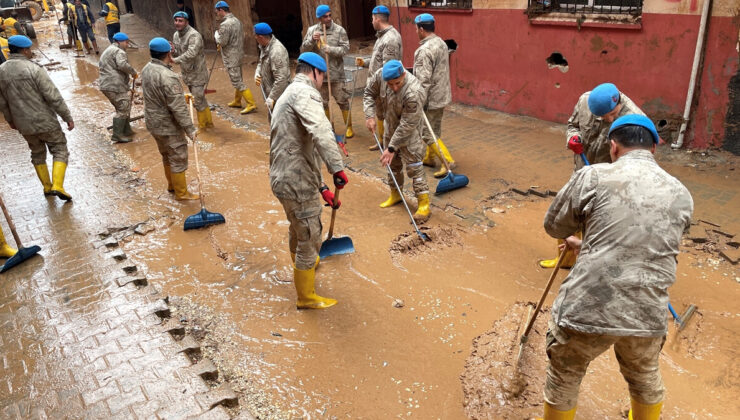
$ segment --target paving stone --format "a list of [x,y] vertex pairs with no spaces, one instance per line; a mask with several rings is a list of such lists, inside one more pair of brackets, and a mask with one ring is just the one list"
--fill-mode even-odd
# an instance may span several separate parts
[[197,396],[199,404],[203,407],[213,408],[218,405],[223,404],[230,406],[238,405],[238,397],[231,387],[228,383],[224,383],[216,388],[212,389],[206,393]]
[[739,261],[740,263],[740,249],[735,249],[731,248],[729,249],[721,250],[720,255],[726,259],[731,263],[734,264],[738,264]]
[[130,283],[131,283],[137,286],[144,286],[148,285],[148,281],[146,275],[130,275],[128,276],[124,276],[116,278],[116,284],[120,287],[122,287]]
[[227,420],[231,418],[228,412],[221,406],[216,406],[210,410],[197,416],[191,417],[189,419],[198,420]]
[[161,330],[172,335],[179,336],[185,334],[185,327],[176,319],[170,318],[162,325]]
[[208,359],[203,359],[188,369],[188,372],[201,377],[201,378],[209,380],[213,380],[217,379],[218,375],[218,371],[216,366]]
[[109,257],[115,259],[113,260],[122,261],[127,259],[127,256],[124,251],[123,251],[119,249],[110,253],[109,252]]
[[200,352],[200,344],[191,336],[187,335],[179,342],[180,346],[180,352]]
[[691,240],[696,243],[702,243],[707,242],[708,238],[706,229],[702,226],[698,224],[691,226],[687,235],[687,238]]

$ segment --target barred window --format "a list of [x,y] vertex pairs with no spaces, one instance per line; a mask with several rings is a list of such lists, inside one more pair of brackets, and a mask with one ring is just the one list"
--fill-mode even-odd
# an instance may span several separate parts
[[412,7],[434,9],[465,9],[469,10],[472,9],[472,0],[408,0],[408,6]]
[[529,0],[528,13],[531,15],[544,14],[552,12],[577,13],[612,14],[628,14],[637,16],[642,14],[643,0]]

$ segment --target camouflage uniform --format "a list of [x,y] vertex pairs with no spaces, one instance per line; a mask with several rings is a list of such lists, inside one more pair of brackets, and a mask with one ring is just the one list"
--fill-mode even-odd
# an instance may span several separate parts
[[545,390],[545,400],[558,410],[566,411],[575,407],[580,383],[591,360],[614,345],[616,356],[633,398],[642,404],[654,404],[662,401],[664,391],[658,367],[658,359],[667,331],[668,288],[675,282],[676,261],[682,234],[690,225],[693,203],[690,193],[682,184],[659,167],[649,150],[635,150],[623,155],[615,162],[592,165],[576,172],[555,198],[545,217],[544,228],[554,238],[565,238],[582,228],[584,232],[582,246],[576,263],[562,285],[553,305],[552,326],[547,338],[547,351],[550,359]]
[[[442,129],[441,125],[444,109],[451,101],[451,92],[449,62],[449,51],[445,42],[437,34],[433,34],[420,41],[420,45],[414,54],[414,75],[420,82],[426,97],[426,101],[424,105],[424,110],[433,129],[438,138],[442,138]],[[428,145],[433,145],[435,140],[429,132],[427,127],[423,127],[424,142]]]
[[[376,118],[375,104],[381,96],[380,90],[385,88],[386,108],[385,122],[386,126],[383,140],[384,148],[392,147],[397,151],[390,165],[391,169],[399,184],[402,188],[404,182],[404,178],[402,170],[405,164],[407,174],[412,181],[414,191],[417,196],[430,193],[421,161],[426,147],[421,140],[421,130],[424,95],[420,82],[411,73],[405,72],[405,83],[397,93],[390,89],[387,84],[382,83],[382,68],[374,73],[368,80],[364,93],[363,102],[366,119]],[[392,179],[389,174],[388,185],[395,189]]]
[[130,93],[131,87],[129,76],[134,76],[136,73],[135,69],[129,64],[126,52],[116,43],[114,42],[104,51],[100,58],[99,65],[99,87],[102,92],[109,100],[116,110],[116,118],[120,118],[124,119],[129,118],[131,107]]
[[308,270],[315,266],[321,243],[321,225],[320,216],[322,209],[319,192],[321,184],[320,162],[318,157],[325,162],[330,173],[335,173],[342,170],[344,165],[330,124],[323,112],[320,95],[309,78],[303,74],[298,74],[275,104],[271,126],[270,171],[270,181],[273,194],[280,200],[290,224],[289,233],[291,252],[296,254],[295,267],[300,270]]
[[233,87],[239,91],[243,91],[247,89],[242,77],[242,66],[244,35],[242,28],[242,23],[231,13],[227,13],[221,23],[218,30],[221,48],[221,52],[224,65],[226,68]]
[[261,76],[261,84],[267,98],[272,99],[275,103],[290,83],[290,65],[288,52],[281,42],[273,35],[267,46],[259,46],[260,52],[259,60],[256,70],[256,74]]
[[[587,159],[591,164],[611,162],[610,153],[610,144],[608,138],[608,134],[611,124],[606,122],[600,117],[598,117],[591,113],[588,106],[588,99],[590,92],[586,92],[580,97],[568,122],[568,127],[566,133],[566,146],[568,141],[572,136],[576,135],[580,136]],[[645,115],[639,107],[629,98],[625,94],[620,93],[620,103],[622,107],[617,118],[624,115],[633,114]],[[584,164],[580,156],[574,156],[574,161],[576,169],[580,169]]]
[[205,86],[208,80],[208,72],[203,47],[203,38],[195,29],[188,25],[181,31],[176,31],[173,37],[174,50],[172,51],[173,61],[180,65],[183,81],[187,86],[193,96],[194,105],[198,111],[202,111],[208,107],[208,103],[205,96]]
[[194,135],[196,130],[190,118],[183,91],[178,76],[162,60],[153,59],[142,69],[142,87],[145,107],[144,112],[147,128],[156,141],[165,166],[169,165],[173,173],[186,172],[188,165],[187,141],[183,135],[183,131],[191,139]]
[[67,163],[69,155],[66,143],[66,138],[57,119],[58,114],[66,123],[73,122],[71,114],[60,93],[43,68],[27,59],[22,53],[11,53],[8,61],[0,65],[0,108],[6,121],[13,124],[26,140],[31,150],[31,160],[34,165],[41,165],[46,163],[46,148],[52,155],[54,161]]
[[[350,94],[345,87],[344,61],[344,57],[349,51],[349,42],[347,34],[344,28],[333,22],[331,25],[326,27],[326,43],[329,48],[329,60],[328,65],[329,77],[324,77],[324,83],[320,90],[324,108],[328,110],[329,102],[327,79],[331,78],[331,85],[332,95],[342,111],[349,111],[349,104],[348,100]],[[315,32],[319,32],[323,38],[323,31],[322,24],[320,23],[310,27],[307,31],[300,49],[301,52],[315,52],[324,58],[325,52],[319,48],[319,43],[314,41],[312,37]]]
[[[369,70],[368,74],[373,74],[378,70],[387,62],[391,60],[402,60],[402,42],[400,34],[392,25],[387,28],[376,32],[376,36],[377,40],[374,45],[372,55],[368,66]],[[384,120],[385,110],[385,90],[384,88],[385,82],[381,79],[380,99],[376,103],[376,113],[379,120]]]

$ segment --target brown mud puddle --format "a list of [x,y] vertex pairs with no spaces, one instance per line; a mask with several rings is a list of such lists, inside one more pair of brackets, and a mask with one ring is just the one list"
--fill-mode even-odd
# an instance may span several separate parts
[[437,249],[448,247],[462,247],[464,243],[461,234],[465,230],[451,226],[438,226],[420,226],[418,231],[428,236],[429,241],[422,239],[416,231],[406,232],[400,234],[392,240],[389,251],[394,257],[403,254],[410,256],[418,255],[424,253],[432,252]]

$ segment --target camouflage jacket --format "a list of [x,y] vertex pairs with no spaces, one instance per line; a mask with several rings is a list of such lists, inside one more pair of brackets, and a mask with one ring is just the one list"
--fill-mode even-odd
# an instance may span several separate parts
[[414,61],[413,72],[415,77],[420,81],[426,97],[425,109],[438,109],[443,108],[451,102],[451,91],[449,61],[449,51],[445,42],[435,34],[433,34],[420,41],[420,45],[414,54]]
[[7,122],[12,122],[20,133],[24,135],[30,135],[55,131],[61,128],[56,115],[58,115],[66,122],[73,121],[70,111],[60,93],[48,75],[45,69],[29,60],[23,55],[19,53],[11,53],[9,59],[0,66],[0,108]]
[[693,210],[693,200],[688,190],[676,179],[660,168],[649,150],[634,150],[620,157],[616,162],[596,164],[576,171],[551,204],[544,219],[544,227],[548,234],[556,238],[565,238],[583,228],[583,242],[576,263],[563,283],[553,305],[553,319],[558,326],[592,334],[619,336],[660,337],[667,333],[667,319],[668,289],[675,281],[677,257],[683,232],[689,228]]
[[208,72],[204,50],[204,45],[202,35],[189,25],[182,31],[176,31],[173,36],[174,49],[172,53],[174,63],[179,64],[182,72],[182,78],[184,83],[189,86],[204,86],[208,79]]
[[402,40],[400,34],[393,26],[391,26],[381,31],[376,31],[376,40],[369,65],[369,74],[373,74],[379,69],[381,69],[384,64],[390,60],[402,60]]
[[[345,80],[344,69],[344,57],[349,51],[350,46],[348,37],[344,28],[334,22],[326,28],[326,41],[328,45],[329,53],[328,51],[329,59],[328,67],[330,74],[331,82],[340,82]],[[301,52],[314,52],[325,58],[325,53],[319,48],[319,44],[312,39],[314,32],[319,32],[323,38],[323,29],[320,23],[310,27],[307,31],[300,49]],[[328,80],[325,77],[324,82]]]
[[405,83],[397,93],[390,89],[387,84],[382,82],[382,68],[369,77],[364,93],[363,100],[364,111],[366,118],[376,118],[376,102],[380,96],[381,89],[385,89],[385,138],[389,138],[388,146],[397,149],[401,147],[407,147],[417,142],[421,142],[424,95],[421,84],[417,78],[408,72],[405,73]]
[[131,90],[131,83],[129,77],[136,74],[136,70],[129,64],[127,54],[116,42],[105,49],[99,60],[99,87],[101,91],[107,91],[123,93]]
[[224,18],[220,24],[218,31],[220,39],[221,52],[225,68],[232,68],[241,66],[242,59],[244,54],[243,46],[244,42],[244,34],[242,28],[242,24],[233,14],[229,13]]
[[315,88],[310,78],[303,74],[298,74],[277,101],[275,105],[271,122],[270,179],[272,191],[277,198],[299,201],[306,201],[318,198],[321,176],[318,155],[325,163],[330,173],[335,173],[343,169],[344,165],[331,125],[324,113],[322,101],[319,91]]
[[290,65],[288,52],[281,42],[274,36],[273,36],[266,47],[259,46],[260,52],[259,60],[256,70],[256,74],[260,75],[262,79],[262,85],[267,97],[276,101],[285,90],[290,82]]
[[153,59],[142,69],[142,88],[144,100],[144,113],[147,129],[151,134],[165,136],[182,134],[183,130],[191,138],[195,131],[184,96],[183,90],[177,74],[172,71],[170,66],[166,65],[162,60]]
[[[568,127],[566,133],[566,147],[568,141],[572,136],[576,135],[580,136],[586,156],[591,164],[600,163],[607,163],[611,162],[610,151],[610,144],[607,137],[611,124],[606,122],[600,117],[598,117],[591,113],[588,106],[588,98],[591,92],[586,92],[580,97],[568,122]],[[624,94],[620,92],[620,103],[622,107],[620,111],[619,116],[631,114],[636,114],[645,115],[639,107],[629,98]],[[577,169],[583,167],[582,159],[576,156],[575,159]]]

